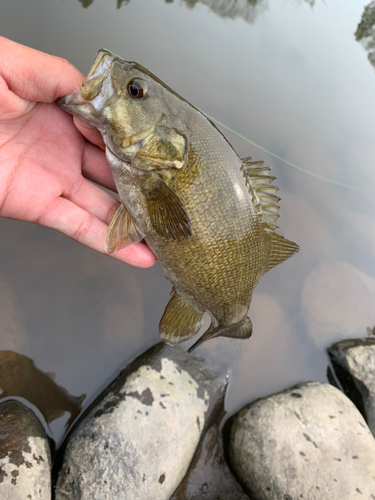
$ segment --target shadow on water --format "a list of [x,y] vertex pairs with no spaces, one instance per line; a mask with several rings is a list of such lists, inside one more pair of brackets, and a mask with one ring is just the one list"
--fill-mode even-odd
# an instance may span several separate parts
[[375,67],[375,0],[372,0],[364,9],[361,20],[359,24],[355,33],[355,37],[357,41],[361,42],[364,47],[368,52],[368,58],[371,64]]
[[68,427],[78,415],[81,411],[82,403],[86,396],[85,394],[78,397],[70,395],[63,387],[57,384],[54,380],[55,375],[52,373],[44,373],[36,367],[33,360],[28,357],[9,350],[0,351],[0,379],[1,399],[12,397],[19,397],[23,398],[39,409],[48,424],[62,416],[67,412],[71,415],[65,425]]

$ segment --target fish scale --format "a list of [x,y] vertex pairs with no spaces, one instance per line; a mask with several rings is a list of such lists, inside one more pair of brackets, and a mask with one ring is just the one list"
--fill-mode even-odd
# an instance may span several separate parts
[[[165,273],[182,295],[193,298],[205,310],[209,311],[215,317],[219,324],[226,324],[240,319],[249,308],[252,291],[259,279],[261,270],[259,263],[262,254],[259,250],[261,240],[253,237],[260,222],[248,193],[244,177],[240,169],[242,163],[232,149],[228,155],[226,142],[213,150],[210,145],[217,132],[206,118],[206,123],[198,128],[191,137],[194,148],[188,159],[188,168],[176,175],[169,185],[184,203],[190,215],[195,231],[191,239],[181,242],[165,239],[149,242],[159,259]],[[234,182],[241,186],[246,202],[239,204],[234,192]],[[220,194],[220,190],[227,191],[228,195],[224,199]],[[229,159],[223,160],[222,156],[225,151]],[[223,225],[223,213],[227,215]],[[209,138],[201,141],[202,135]],[[225,174],[218,177],[218,171]]]
[[299,246],[275,233],[280,198],[276,194],[278,188],[272,185],[274,179],[262,162],[253,162],[251,158],[241,160],[225,138],[208,118],[146,69],[135,62],[127,62],[105,49],[99,51],[88,76],[79,89],[59,100],[59,105],[65,110],[86,120],[101,132],[106,146],[106,154],[122,204],[109,225],[106,247],[109,253],[144,239],[157,256],[164,273],[173,285],[171,296],[160,323],[159,330],[162,340],[171,345],[176,345],[194,336],[201,326],[203,313],[208,311],[212,323],[192,348],[211,338],[222,336],[237,338],[248,338],[252,332],[251,322],[247,315],[254,289],[263,274],[298,251]]

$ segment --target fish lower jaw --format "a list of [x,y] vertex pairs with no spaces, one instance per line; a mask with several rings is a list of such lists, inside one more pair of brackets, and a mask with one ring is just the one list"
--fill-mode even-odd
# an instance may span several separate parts
[[110,141],[103,135],[104,140],[106,144],[106,151],[107,159],[113,161],[113,165],[111,162],[111,165],[123,168],[124,166],[129,170],[131,166],[131,162],[134,157],[136,153],[131,152],[130,151],[128,155],[128,149],[125,150],[117,146]]
[[144,141],[143,139],[142,139],[123,149],[124,153],[130,157],[133,158],[138,152],[142,146]]

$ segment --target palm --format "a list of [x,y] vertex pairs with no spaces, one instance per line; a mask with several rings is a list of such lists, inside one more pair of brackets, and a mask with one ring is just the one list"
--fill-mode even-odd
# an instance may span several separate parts
[[[0,37],[0,48],[3,59],[0,68],[0,216],[38,223],[58,230],[84,245],[104,253],[105,237],[109,222],[119,203],[117,199],[90,181],[94,182],[111,190],[115,189],[109,166],[101,149],[102,141],[98,132],[83,129],[82,125],[75,124],[71,116],[59,109],[54,100],[71,91],[82,81],[82,77],[76,69],[65,61],[20,45]],[[147,267],[155,263],[155,257],[145,244],[141,243],[119,251],[112,257],[140,267]]]
[[[2,162],[0,176],[9,181],[0,183],[0,212],[2,216],[35,222],[44,223],[49,218],[55,216],[62,200],[73,200],[80,196],[80,190],[89,189],[88,182],[82,175],[82,168],[85,158],[94,147],[85,141],[74,125],[71,118],[54,104],[40,104],[30,112],[30,116],[21,116],[7,123],[0,142]],[[94,200],[86,200],[86,202],[94,203]],[[117,202],[113,200],[112,209]]]

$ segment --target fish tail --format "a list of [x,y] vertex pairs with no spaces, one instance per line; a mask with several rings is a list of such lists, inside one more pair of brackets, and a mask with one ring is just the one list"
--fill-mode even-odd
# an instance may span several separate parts
[[189,348],[188,353],[192,352],[197,347],[206,341],[210,339],[215,338],[220,336],[233,338],[248,339],[252,334],[252,324],[250,319],[247,315],[238,322],[234,324],[225,327],[221,326],[217,326],[212,322],[210,326],[206,332],[201,336],[195,344]]

